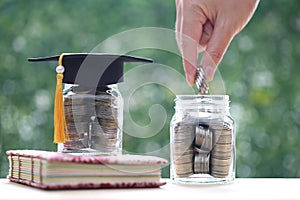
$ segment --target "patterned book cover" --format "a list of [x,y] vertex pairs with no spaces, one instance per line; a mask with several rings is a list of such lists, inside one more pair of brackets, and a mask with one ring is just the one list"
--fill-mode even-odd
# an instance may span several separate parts
[[11,150],[6,152],[10,163],[10,167],[9,174],[7,178],[12,181],[44,189],[65,189],[88,188],[129,188],[158,187],[163,185],[166,183],[161,181],[161,167],[169,162],[165,159],[153,156],[135,155],[101,156],[97,156],[75,155],[55,152],[32,150]]

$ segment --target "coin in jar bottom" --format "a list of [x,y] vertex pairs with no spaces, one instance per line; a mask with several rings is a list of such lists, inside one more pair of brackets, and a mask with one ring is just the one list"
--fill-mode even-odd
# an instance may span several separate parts
[[223,170],[215,169],[213,170],[212,168],[211,172],[211,176],[219,178],[224,178],[228,176],[229,174],[229,170],[228,172],[229,168],[228,170]]
[[199,174],[209,173],[210,158],[210,154],[196,153],[194,157],[194,168],[193,172],[196,174],[201,173]]
[[72,141],[68,141],[64,143],[64,146],[65,150],[76,150],[81,148],[85,148],[85,147],[82,142],[81,140],[70,140]]
[[178,164],[174,163],[175,172],[178,177],[187,177],[193,174],[193,168],[192,163],[190,163]]
[[115,139],[105,139],[104,141],[102,137],[101,140],[97,141],[97,139],[95,138],[93,138],[91,146],[91,148],[99,150],[102,148],[112,148],[116,146],[117,142],[117,140]]
[[231,165],[231,158],[227,159],[212,158],[211,161],[211,175],[215,177],[222,178],[224,178],[229,175],[229,173]]

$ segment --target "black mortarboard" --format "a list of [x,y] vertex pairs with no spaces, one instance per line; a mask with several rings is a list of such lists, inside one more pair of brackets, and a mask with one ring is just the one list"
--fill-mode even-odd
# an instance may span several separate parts
[[124,55],[100,54],[78,53],[80,54],[67,54],[63,53],[63,54],[56,56],[37,58],[29,58],[28,61],[33,62],[54,61],[58,61],[58,65],[56,69],[57,75],[57,81],[55,98],[54,113],[54,143],[63,143],[68,140],[67,128],[66,125],[64,109],[62,90],[62,83],[77,84],[83,86],[94,88],[104,88],[108,85],[115,84],[123,81],[123,66],[124,62],[152,62],[152,60],[148,59]]
[[[77,53],[79,54],[65,54],[62,58],[62,64],[65,68],[63,81],[64,83],[75,84],[81,85],[89,87],[101,87],[112,84],[118,83],[123,81],[123,66],[124,62],[152,62],[152,60],[144,58],[136,57],[125,55],[101,54]],[[59,61],[60,55],[56,56],[35,58],[29,58],[28,61],[32,62],[55,61]]]

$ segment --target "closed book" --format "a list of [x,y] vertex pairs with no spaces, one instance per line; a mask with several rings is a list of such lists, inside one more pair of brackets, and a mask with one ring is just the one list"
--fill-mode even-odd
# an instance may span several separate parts
[[163,185],[166,183],[161,180],[161,167],[169,162],[165,159],[153,156],[137,155],[117,155],[113,156],[87,155],[78,155],[54,152],[33,150],[10,150],[6,152],[10,163],[8,179],[12,181],[44,189],[64,189],[87,188],[125,188],[148,187],[158,187]]

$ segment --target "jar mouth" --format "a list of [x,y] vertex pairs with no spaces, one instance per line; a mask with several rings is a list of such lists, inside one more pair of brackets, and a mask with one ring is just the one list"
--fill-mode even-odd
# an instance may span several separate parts
[[229,108],[229,96],[227,95],[176,95],[175,102],[175,109],[201,109],[205,108],[206,109],[219,110],[223,110]]
[[191,99],[203,98],[204,99],[206,98],[218,100],[229,100],[229,95],[216,95],[212,94],[211,96],[211,94],[203,95],[198,94],[196,95],[176,95],[176,99],[186,100]]

